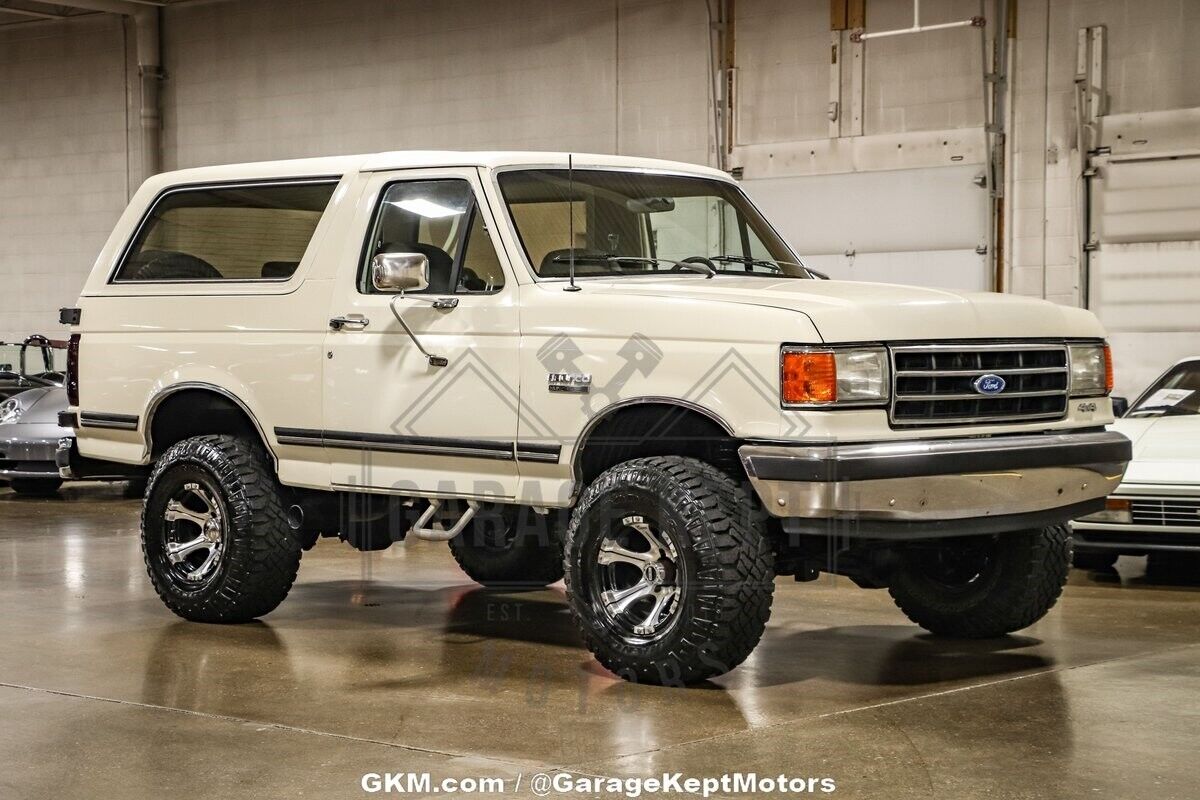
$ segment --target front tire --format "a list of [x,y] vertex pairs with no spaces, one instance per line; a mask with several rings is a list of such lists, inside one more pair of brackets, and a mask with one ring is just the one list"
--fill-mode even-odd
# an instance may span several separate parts
[[55,496],[63,484],[63,480],[58,478],[13,478],[10,485],[13,491],[17,494],[24,496],[45,498]]
[[288,529],[280,496],[281,488],[260,445],[245,438],[223,435],[205,435],[176,443],[159,459],[149,479],[142,515],[142,549],[149,577],[162,602],[178,616],[193,621],[217,623],[246,622],[271,612],[286,596],[296,577],[302,550]]
[[745,492],[732,479],[709,464],[691,458],[664,456],[631,460],[608,470],[587,487],[574,511],[565,542],[566,578],[570,608],[588,648],[607,669],[627,680],[658,684],[685,685],[728,672],[743,661],[758,643],[768,619],[774,587],[773,554],[762,517]]
[[1047,613],[1060,596],[1072,562],[1072,541],[1064,525],[988,536],[938,540],[911,545],[901,553],[900,562],[888,581],[891,597],[909,619],[932,633],[952,637],[977,639],[999,637],[1031,625]]
[[555,514],[537,515],[531,509],[520,507],[504,507],[479,514],[464,532],[449,541],[450,550],[462,570],[473,580],[489,588],[531,589],[544,587],[563,578],[563,553],[561,532],[556,524]]

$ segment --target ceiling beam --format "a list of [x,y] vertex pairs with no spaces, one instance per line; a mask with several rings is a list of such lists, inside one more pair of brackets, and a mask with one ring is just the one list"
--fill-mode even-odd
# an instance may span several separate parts
[[22,8],[14,8],[0,3],[0,12],[6,12],[41,19],[60,20],[67,17],[62,15],[30,10]]
[[56,4],[80,9],[133,16],[139,13],[149,10],[146,5],[126,0],[53,0]]

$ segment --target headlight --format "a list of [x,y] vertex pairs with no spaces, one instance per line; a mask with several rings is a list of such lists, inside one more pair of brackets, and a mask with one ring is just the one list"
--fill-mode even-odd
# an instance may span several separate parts
[[1075,397],[1103,396],[1111,392],[1113,385],[1113,377],[1111,351],[1107,344],[1070,345],[1070,394]]
[[887,352],[882,348],[850,348],[844,349],[785,347],[781,358],[781,396],[784,406],[831,406],[880,405],[887,401],[889,394],[889,372]]
[[14,397],[7,400],[0,404],[0,424],[8,424],[17,422],[22,414],[24,410],[18,400]]
[[1132,520],[1130,501],[1126,499],[1108,498],[1104,510],[1081,517],[1079,521],[1106,523],[1131,524]]

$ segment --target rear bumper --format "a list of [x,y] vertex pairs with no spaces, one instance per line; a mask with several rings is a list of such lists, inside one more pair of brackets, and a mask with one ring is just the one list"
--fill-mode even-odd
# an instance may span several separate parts
[[1117,488],[1131,455],[1131,443],[1122,434],[1106,431],[958,439],[794,446],[746,444],[738,452],[753,487],[770,513],[794,523],[784,529],[818,532],[823,521],[854,521],[850,534],[885,535],[889,530],[901,535],[926,527],[932,535],[1009,530],[1063,522],[1102,507],[1104,498]]
[[78,451],[75,438],[71,435],[57,439],[54,453],[51,459],[57,474],[65,480],[124,480],[146,476],[148,467],[102,461],[81,456]]

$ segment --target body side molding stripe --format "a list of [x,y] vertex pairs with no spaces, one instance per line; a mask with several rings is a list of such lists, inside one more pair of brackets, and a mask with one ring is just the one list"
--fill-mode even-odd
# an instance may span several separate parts
[[557,462],[561,448],[556,445],[518,444],[508,441],[443,437],[431,437],[277,427],[274,430],[278,443],[305,446],[320,446],[343,449],[361,449],[431,455],[463,456],[489,459]]
[[125,430],[138,430],[139,419],[137,415],[91,412],[84,411],[79,414],[80,427]]

